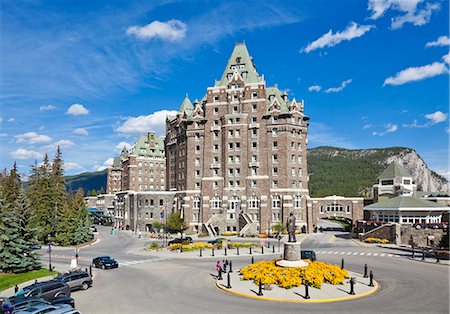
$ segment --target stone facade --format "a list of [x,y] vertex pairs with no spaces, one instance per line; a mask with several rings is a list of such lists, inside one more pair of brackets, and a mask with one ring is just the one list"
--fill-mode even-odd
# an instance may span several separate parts
[[164,222],[168,214],[172,213],[175,193],[167,191],[144,191],[140,192],[130,191],[124,191],[116,193],[114,204],[114,227],[128,229],[135,231],[149,231],[153,225],[154,222]]
[[110,216],[114,216],[114,199],[115,195],[113,194],[101,194],[97,196],[96,201],[96,206],[97,210],[102,211],[104,215]]
[[220,81],[207,88],[206,95],[199,101],[191,102],[187,94],[176,116],[167,118],[165,147],[166,153],[168,190],[176,190],[176,208],[184,211],[185,218],[191,230],[199,232],[203,230],[215,234],[228,230],[242,229],[239,225],[239,216],[245,216],[246,225],[255,225],[259,231],[266,231],[276,224],[285,222],[291,211],[295,213],[299,228],[306,223],[306,200],[308,192],[306,154],[308,119],[304,114],[304,101],[289,100],[287,93],[279,90],[277,86],[267,87],[264,77],[258,74],[245,44],[236,44]]
[[112,167],[108,169],[107,186],[107,193],[113,193],[130,190],[137,191],[164,191],[166,188],[166,166],[164,146],[164,138],[156,136],[154,132],[149,132],[148,134],[140,136],[138,140],[130,151],[124,148],[120,156],[115,158]]
[[308,205],[307,220],[309,233],[317,224],[317,220],[323,218],[343,218],[348,220],[355,224],[357,220],[362,220],[364,216],[363,206],[364,208],[364,199],[360,197],[349,198],[340,196],[334,196],[330,196],[321,198],[312,198],[308,199]]

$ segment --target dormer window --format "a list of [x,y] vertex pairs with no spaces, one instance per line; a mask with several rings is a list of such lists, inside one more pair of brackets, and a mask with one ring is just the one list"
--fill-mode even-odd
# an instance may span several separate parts
[[236,65],[232,65],[231,68],[232,70],[236,70]]
[[240,64],[239,67],[239,69],[243,70],[244,68],[245,70],[245,64]]
[[241,57],[237,57],[236,60],[237,63],[240,63],[241,61]]
[[242,78],[245,79],[247,78],[247,72],[242,72]]
[[227,75],[227,79],[230,80],[232,76],[232,73],[230,73]]
[[270,95],[269,97],[269,101],[273,101],[275,97],[275,95]]

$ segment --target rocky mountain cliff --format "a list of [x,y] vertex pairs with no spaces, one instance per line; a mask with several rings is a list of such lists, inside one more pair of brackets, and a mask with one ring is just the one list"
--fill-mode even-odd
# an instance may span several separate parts
[[412,176],[417,185],[418,191],[433,192],[449,192],[450,186],[447,179],[429,169],[427,165],[424,161],[413,149],[401,147],[397,147],[378,149],[372,149],[350,150],[333,147],[319,147],[308,150],[308,172],[310,176],[309,187],[311,196],[319,197],[333,194],[345,196],[370,196],[371,187],[377,182],[377,177],[386,167],[389,164],[395,160],[403,164],[405,168]]

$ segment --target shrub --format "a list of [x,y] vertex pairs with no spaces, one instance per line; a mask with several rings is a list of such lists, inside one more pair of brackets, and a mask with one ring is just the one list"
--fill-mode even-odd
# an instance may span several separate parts
[[207,248],[207,249],[211,249],[214,248],[214,245],[204,242],[196,242],[198,243],[186,244],[178,244],[180,243],[172,244],[170,247],[170,251],[179,250],[181,247],[183,252],[194,251]]
[[238,232],[236,231],[225,231],[220,234],[223,236],[234,236],[238,235]]
[[377,238],[368,238],[364,240],[364,242],[369,243],[376,243],[385,244],[389,243],[389,240],[385,239]]
[[228,248],[238,248],[236,247],[243,248],[256,247],[260,247],[260,245],[256,243],[247,242],[243,243],[239,242],[229,242],[228,244]]
[[323,282],[329,283],[334,285],[338,284],[342,284],[345,279],[348,278],[348,271],[335,265],[329,264],[322,262],[312,262],[306,267],[290,268],[277,266],[275,260],[270,261],[262,261],[247,266],[241,269],[241,275],[243,276],[243,280],[253,280],[257,285],[261,279],[262,284],[274,284],[287,289],[304,284],[307,284],[316,288],[320,288]]
[[159,248],[159,246],[157,242],[152,242],[151,245],[146,249],[149,250],[158,250]]

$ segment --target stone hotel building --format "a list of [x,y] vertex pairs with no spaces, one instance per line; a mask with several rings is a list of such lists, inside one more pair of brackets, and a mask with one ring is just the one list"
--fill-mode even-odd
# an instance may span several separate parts
[[244,43],[236,44],[220,79],[207,89],[204,97],[192,103],[187,94],[175,116],[167,117],[165,146],[166,154],[166,174],[167,190],[176,190],[175,208],[182,210],[190,229],[194,231],[218,234],[224,231],[239,231],[241,235],[267,231],[275,224],[285,222],[290,212],[295,214],[299,230],[308,224],[307,198],[308,194],[308,182],[306,157],[308,122],[309,118],[304,114],[304,100],[290,99],[285,91],[280,90],[277,85],[267,86],[264,76],[258,74],[255,64]]

